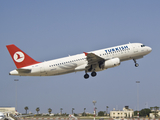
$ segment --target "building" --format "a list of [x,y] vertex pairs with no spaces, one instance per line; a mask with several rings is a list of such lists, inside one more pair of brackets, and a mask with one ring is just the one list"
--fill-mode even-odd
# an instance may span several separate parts
[[[0,112],[3,112],[5,114],[9,113],[7,114],[13,114],[13,116],[16,112],[15,107],[0,107]],[[8,116],[9,115],[7,115],[7,116]]]
[[157,117],[158,116],[160,116],[160,110],[151,110],[152,113],[149,114],[150,118],[154,119],[156,114]]
[[110,117],[113,118],[129,118],[133,117],[134,113],[133,109],[129,109],[129,106],[125,106],[122,111],[118,110],[115,110],[115,109],[112,111],[110,111]]

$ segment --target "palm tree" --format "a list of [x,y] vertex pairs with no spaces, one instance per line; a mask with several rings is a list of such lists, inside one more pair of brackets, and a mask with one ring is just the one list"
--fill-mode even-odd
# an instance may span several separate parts
[[76,109],[72,108],[72,114],[74,114],[73,110],[74,110]]
[[84,115],[85,117],[85,112],[86,108],[84,108]]
[[159,110],[159,107],[156,106],[154,107],[156,111]]
[[50,107],[48,110],[49,114],[51,114],[52,110]]
[[106,109],[106,116],[108,113],[108,108],[110,107],[106,106],[107,111]]
[[40,108],[38,107],[36,108],[37,114],[38,114],[40,110]]
[[152,107],[154,108],[155,116],[155,117],[159,116],[156,114],[158,113],[157,110],[159,110],[159,107],[155,106],[156,107]]
[[60,112],[62,116],[62,112],[63,108],[60,108]]
[[24,109],[26,110],[26,114],[27,114],[27,110],[30,109],[26,106]]

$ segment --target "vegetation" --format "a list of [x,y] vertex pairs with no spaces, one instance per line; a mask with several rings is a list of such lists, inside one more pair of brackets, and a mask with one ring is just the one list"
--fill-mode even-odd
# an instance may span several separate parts
[[58,113],[53,115],[56,116],[69,116],[69,114],[65,113],[61,114],[61,115]]
[[63,108],[60,108],[60,112],[62,115],[62,112]]
[[99,111],[98,114],[98,116],[104,116],[106,112],[104,111]]
[[[149,116],[149,113],[151,113],[151,110],[147,108],[144,109],[141,109],[143,110],[139,111],[139,115],[140,117],[144,117]],[[134,115],[137,116],[137,111],[134,111]]]
[[83,111],[82,116],[86,116],[86,113],[85,112],[86,108],[84,108],[84,113]]
[[27,114],[27,110],[30,109],[26,106],[24,109],[26,110],[26,114]]
[[150,108],[152,112],[152,114],[153,112],[156,118],[159,117],[158,114],[159,107],[155,106],[156,107],[150,107]]
[[72,108],[72,114],[74,114],[74,110],[76,109]]
[[[160,107],[154,106],[156,107],[150,107],[150,109],[146,108],[139,111],[139,117],[149,117],[149,114],[152,113],[154,114],[157,119],[158,116],[159,118],[158,113]],[[108,108],[110,107],[106,106],[106,111],[100,111],[98,112],[98,116],[107,116]],[[54,116],[67,116],[70,114],[64,113],[62,115],[62,112],[63,108],[60,108],[60,113],[54,114]],[[85,107],[84,109],[84,113],[83,111],[82,116],[95,116],[92,114],[86,114],[85,110],[87,109]],[[43,114],[39,114],[40,108],[38,107],[36,108],[37,114],[36,116],[42,116],[43,115],[44,116]],[[50,109],[49,107],[48,112],[50,114],[46,114],[45,116],[49,116],[50,116],[50,115],[52,111],[51,107]],[[72,108],[72,113],[74,116],[78,116],[78,114],[75,114],[74,111],[76,109]],[[27,112],[29,109],[27,106],[25,107],[24,108],[26,112],[27,115]],[[137,111],[134,111],[134,116],[138,116],[137,115]],[[133,117],[133,116],[129,116],[132,117]]]
[[38,107],[36,108],[37,114],[39,114],[40,108]]
[[50,107],[48,110],[49,115],[50,113],[51,115],[52,110]]
[[106,117],[108,113],[108,108],[110,107],[106,106],[107,110],[106,113]]
[[86,116],[88,115],[84,112],[83,111],[82,116]]

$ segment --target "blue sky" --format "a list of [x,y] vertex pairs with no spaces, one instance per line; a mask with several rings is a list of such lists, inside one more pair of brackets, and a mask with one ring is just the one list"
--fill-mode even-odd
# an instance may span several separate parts
[[[113,0],[107,1],[103,0],[99,1],[94,0],[80,1],[71,0],[67,1],[63,0],[59,1],[49,1],[37,0],[33,1],[29,0],[25,1],[18,0],[14,1],[10,0],[0,1],[0,48],[1,60],[0,64],[1,68],[0,79],[1,83],[0,92],[0,106],[15,106],[15,92],[16,84],[13,79],[20,79],[17,83],[18,95],[18,112],[25,113],[24,107],[28,106],[30,111],[34,113],[36,108],[40,106],[40,112],[47,113],[48,108],[51,108],[53,113],[59,113],[61,108],[63,108],[63,112],[70,113],[72,108],[75,108],[74,112],[77,113],[83,112],[85,107],[87,112],[93,113],[93,100],[97,101],[96,106],[98,111],[105,111],[108,105],[110,111],[114,108],[121,109],[126,105],[135,110],[137,109],[137,86],[136,81],[140,81],[139,88],[139,109],[146,108],[146,102],[148,107],[156,106],[160,106],[160,98],[159,94],[160,88],[159,60],[160,28],[160,1],[156,0],[152,1],[148,0],[136,0],[132,1],[124,0],[119,1]],[[73,73],[59,76],[43,77],[27,77],[9,76],[8,73],[12,70],[16,68],[5,46],[9,44],[14,44],[36,60],[41,62],[49,60],[90,51],[101,49],[128,43],[139,42],[152,47],[152,52],[142,59],[137,60],[140,66],[135,69],[133,60],[122,62],[120,66],[97,73],[99,74],[94,78],[90,77],[87,81],[83,78],[84,72]]]

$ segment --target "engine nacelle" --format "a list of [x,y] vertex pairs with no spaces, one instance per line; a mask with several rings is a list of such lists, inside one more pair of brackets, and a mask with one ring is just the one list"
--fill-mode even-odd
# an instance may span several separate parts
[[108,60],[104,62],[101,66],[102,69],[105,69],[115,67],[120,65],[120,59],[118,58],[115,58]]

